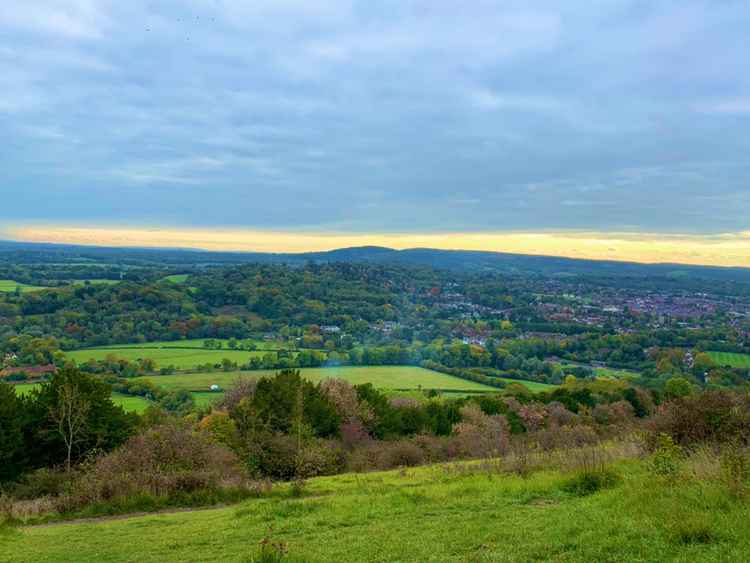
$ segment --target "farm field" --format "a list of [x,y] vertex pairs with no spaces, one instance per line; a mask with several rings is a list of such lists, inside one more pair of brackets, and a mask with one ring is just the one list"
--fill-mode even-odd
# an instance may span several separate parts
[[[161,341],[138,343],[129,343],[90,347],[75,351],[77,352],[133,348],[154,349],[154,348],[167,349],[194,349],[206,351],[214,351],[204,347],[205,340],[212,340],[222,343],[222,347],[219,351],[232,351],[228,346],[228,339],[200,339],[188,339],[169,341]],[[251,340],[259,351],[263,351],[284,349],[288,349],[288,345],[282,341]],[[242,341],[247,342],[250,338]]]
[[[127,411],[132,411],[140,413],[144,411],[150,405],[149,401],[141,397],[125,395],[117,393],[112,393],[112,400],[115,404],[123,407]],[[18,394],[23,394],[27,393],[40,384],[32,383],[30,384],[15,384],[14,388]]]
[[[329,378],[342,378],[353,384],[371,383],[376,387],[388,389],[434,389],[450,391],[494,391],[494,388],[419,367],[402,366],[347,367],[330,368],[301,368],[302,376],[314,382]],[[151,380],[154,384],[167,390],[182,390],[207,392],[211,385],[215,384],[226,390],[239,376],[256,377],[274,375],[279,370],[259,370],[257,371],[246,371],[182,374],[159,376],[144,376],[135,380]]]
[[620,379],[631,380],[637,379],[641,376],[637,372],[626,370],[604,367],[594,367],[594,373],[599,377],[607,377],[616,379]]
[[714,362],[721,366],[728,366],[736,368],[750,368],[750,354],[745,354],[726,352],[708,352],[709,355]]
[[537,382],[526,380],[521,380],[509,378],[498,378],[506,383],[517,383],[527,387],[530,391],[534,392],[551,391],[557,386],[555,385]]
[[94,285],[113,285],[119,283],[119,280],[103,279],[88,279],[86,280],[75,280],[71,282],[71,285],[84,285],[88,283]]
[[6,292],[10,293],[15,292],[16,288],[20,287],[22,292],[28,292],[39,291],[47,288],[46,287],[23,284],[12,280],[0,280],[0,292]]
[[302,498],[292,498],[287,485],[276,485],[268,496],[221,508],[27,527],[0,529],[0,562],[69,561],[73,553],[77,562],[259,561],[260,543],[264,537],[285,547],[289,561],[326,562],[338,561],[357,562],[557,561],[561,562],[620,561],[747,561],[750,554],[750,503],[733,499],[720,482],[688,478],[677,487],[649,475],[646,461],[625,461],[613,466],[621,480],[612,487],[583,497],[565,490],[569,475],[555,471],[536,472],[525,478],[507,474],[487,473],[463,463],[464,471],[451,471],[451,466],[441,465],[395,471],[310,479]]
[[182,284],[186,282],[189,276],[186,274],[173,274],[175,275],[170,275],[163,278],[159,281],[166,281],[178,284]]
[[110,354],[132,361],[148,358],[153,359],[158,367],[173,366],[178,369],[190,369],[207,363],[218,364],[225,358],[238,363],[245,363],[252,357],[263,357],[269,351],[245,351],[225,349],[213,350],[198,348],[180,348],[176,347],[164,348],[152,346],[132,345],[125,345],[114,347],[93,348],[71,351],[66,353],[67,357],[80,364],[92,359],[97,360],[103,360]]

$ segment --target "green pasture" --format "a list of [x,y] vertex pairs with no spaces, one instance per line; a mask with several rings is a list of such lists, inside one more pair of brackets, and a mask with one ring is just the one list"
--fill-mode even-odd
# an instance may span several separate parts
[[508,384],[513,383],[520,384],[528,388],[530,391],[535,392],[549,391],[554,390],[557,386],[555,385],[538,382],[531,381],[527,380],[521,380],[509,378],[497,378]]
[[750,354],[746,354],[726,352],[708,352],[709,355],[715,363],[721,366],[729,366],[735,368],[750,368]]
[[103,279],[98,279],[73,280],[70,284],[78,286],[88,284],[95,285],[113,285],[121,282],[119,280]]
[[[212,351],[205,348],[205,341],[210,340],[222,343],[222,348],[218,351],[227,351],[231,350],[228,345],[229,339],[210,339],[199,338],[195,339],[185,339],[169,341],[160,341],[137,343],[114,344],[110,345],[91,347],[80,350],[80,351],[89,350],[114,349],[131,348],[144,348],[151,349],[155,348],[172,349],[195,349]],[[259,350],[271,350],[288,349],[289,345],[283,341],[277,340],[270,341],[254,339],[244,339],[239,342],[245,342],[252,341]]]
[[149,358],[153,360],[158,367],[173,366],[178,369],[188,369],[209,363],[213,365],[218,364],[225,358],[238,363],[245,363],[252,357],[263,357],[269,351],[245,351],[225,349],[215,350],[197,348],[161,348],[149,346],[135,345],[131,346],[125,345],[116,347],[98,348],[91,348],[67,352],[66,356],[79,364],[84,363],[89,360],[104,360],[107,356],[111,355],[131,361]]
[[[102,563],[123,561],[154,562],[250,561],[340,562],[573,562],[717,562],[750,560],[750,502],[732,497],[720,480],[701,480],[688,475],[675,486],[671,481],[654,477],[646,461],[624,461],[612,466],[618,478],[612,486],[587,495],[570,491],[571,474],[549,470],[523,477],[487,470],[470,463],[433,466],[363,474],[348,474],[309,480],[300,499],[292,496],[288,485],[276,484],[269,494],[228,507],[26,527],[0,528],[0,563],[69,561]],[[283,559],[259,558],[262,540],[281,545],[288,554]]]
[[[117,405],[122,406],[125,411],[132,411],[140,413],[144,411],[149,405],[149,401],[141,397],[125,395],[117,393],[112,393],[112,401]],[[39,385],[38,383],[30,383],[26,384],[15,384],[14,387],[17,393],[22,395],[27,393]]]
[[173,274],[175,275],[170,275],[163,278],[159,281],[165,281],[178,284],[184,284],[187,280],[189,276],[188,274]]
[[[371,383],[378,388],[411,390],[416,389],[435,389],[447,391],[480,391],[493,392],[494,388],[448,375],[418,367],[408,366],[389,366],[355,367],[346,366],[331,368],[304,368],[300,370],[303,377],[314,382],[318,382],[328,378],[342,378],[353,384]],[[167,390],[183,390],[205,392],[209,390],[211,385],[218,385],[223,389],[229,388],[238,377],[261,377],[275,375],[278,370],[260,370],[256,371],[245,371],[180,374],[160,376],[144,376],[135,380],[151,380],[156,385]]]
[[44,290],[48,288],[44,287],[24,284],[11,280],[0,280],[0,292],[5,292],[10,293],[15,292],[17,287],[20,287],[22,293]]

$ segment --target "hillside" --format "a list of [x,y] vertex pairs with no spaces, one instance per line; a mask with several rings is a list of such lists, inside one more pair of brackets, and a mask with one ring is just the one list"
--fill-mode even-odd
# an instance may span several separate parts
[[268,263],[303,265],[309,262],[337,262],[417,265],[457,271],[489,272],[562,276],[570,275],[621,276],[652,276],[674,278],[692,277],[750,282],[750,269],[676,264],[644,264],[631,262],[591,260],[485,251],[449,250],[418,248],[400,250],[372,246],[336,249],[332,251],[300,253],[222,252],[185,249],[119,248],[0,241],[0,263],[29,264],[52,264],[63,263],[147,265],[152,264],[190,265]]
[[300,498],[294,498],[288,485],[280,485],[263,498],[224,508],[14,529],[0,530],[0,561],[61,561],[75,557],[75,561],[257,561],[263,537],[289,553],[282,561],[555,561],[743,561],[750,551],[750,506],[734,500],[716,479],[698,480],[693,471],[706,465],[702,461],[686,465],[679,488],[651,474],[645,461],[619,461],[613,468],[619,480],[612,487],[587,495],[576,489],[572,475],[546,470],[524,478],[496,471],[496,467],[471,464],[437,466],[362,475],[351,474],[311,480]]

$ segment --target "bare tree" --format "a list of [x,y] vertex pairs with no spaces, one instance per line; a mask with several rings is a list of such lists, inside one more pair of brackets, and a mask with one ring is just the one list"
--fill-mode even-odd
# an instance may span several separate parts
[[71,468],[72,454],[75,445],[82,442],[87,432],[87,415],[90,407],[89,403],[77,387],[72,382],[67,381],[59,388],[57,404],[51,408],[51,416],[56,425],[55,429],[64,441],[67,451],[66,466],[68,472]]

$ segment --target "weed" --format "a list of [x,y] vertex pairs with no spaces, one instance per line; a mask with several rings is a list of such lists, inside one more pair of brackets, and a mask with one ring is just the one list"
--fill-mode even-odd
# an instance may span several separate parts
[[586,496],[614,486],[619,482],[620,478],[618,474],[612,469],[605,468],[593,470],[583,470],[565,481],[562,486],[563,491],[579,496]]

